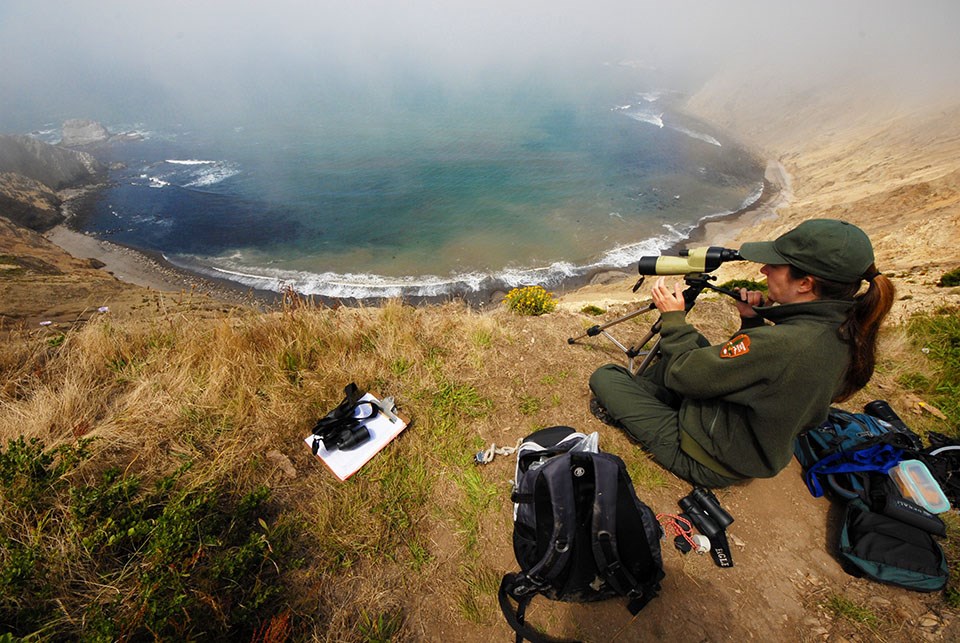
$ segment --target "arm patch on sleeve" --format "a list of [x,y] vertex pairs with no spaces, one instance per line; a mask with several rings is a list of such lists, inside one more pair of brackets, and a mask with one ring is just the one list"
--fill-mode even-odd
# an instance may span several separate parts
[[720,358],[735,358],[749,353],[750,347],[750,339],[748,335],[744,334],[739,334],[731,339],[720,349]]

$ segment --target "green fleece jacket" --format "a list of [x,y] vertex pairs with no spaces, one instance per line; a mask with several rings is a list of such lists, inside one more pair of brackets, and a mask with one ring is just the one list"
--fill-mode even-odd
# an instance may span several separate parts
[[771,477],[786,467],[792,457],[794,437],[801,431],[825,421],[831,401],[837,392],[850,359],[848,346],[839,338],[838,329],[853,303],[845,301],[820,300],[812,302],[757,308],[761,316],[775,324],[743,329],[726,344],[712,346],[686,319],[683,311],[662,314],[661,341],[665,385],[683,398],[679,416],[680,426],[709,454],[732,470],[746,477]]

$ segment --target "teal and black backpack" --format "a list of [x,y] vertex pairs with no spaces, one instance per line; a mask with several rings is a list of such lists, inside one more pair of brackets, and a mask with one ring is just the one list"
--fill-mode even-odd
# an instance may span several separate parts
[[826,491],[838,498],[849,500],[863,495],[862,472],[885,471],[901,459],[905,453],[915,453],[923,447],[919,437],[902,423],[890,423],[867,413],[853,413],[836,408],[830,408],[827,419],[819,425],[800,433],[794,441],[794,455],[803,469],[805,481],[815,497],[820,497]]
[[825,423],[798,435],[793,450],[804,471],[804,479],[814,496],[820,497],[825,489],[833,499],[845,504],[837,554],[843,569],[852,575],[917,591],[931,592],[943,589],[948,581],[948,569],[944,552],[934,537],[945,537],[945,525],[938,516],[904,497],[886,472],[907,454],[914,456],[922,450],[922,442],[882,400],[867,404],[866,411],[881,412],[879,417],[869,413],[852,413],[831,407]]
[[[855,499],[847,503],[839,544],[839,557],[845,570],[854,575],[916,591],[931,592],[942,590],[948,581],[948,568],[944,553],[930,531],[872,510],[863,500]],[[929,521],[931,516],[927,514],[922,520]]]

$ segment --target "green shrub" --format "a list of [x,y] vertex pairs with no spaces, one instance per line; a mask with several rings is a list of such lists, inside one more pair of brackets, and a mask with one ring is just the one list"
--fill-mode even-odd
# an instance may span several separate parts
[[583,307],[581,310],[582,313],[594,316],[598,316],[603,314],[607,311],[595,305],[590,304]]
[[[87,481],[76,466],[88,458],[85,442],[45,451],[38,440],[25,441],[21,436],[0,450],[0,622],[20,637],[43,631],[54,639],[77,640],[164,639],[168,640],[221,639],[249,640],[267,617],[283,611],[284,562],[293,547],[293,531],[269,507],[270,491],[262,486],[242,495],[216,484],[190,485],[185,478],[189,464],[151,484],[131,472],[113,467]],[[117,591],[85,593],[82,589],[109,587]]]
[[527,315],[536,316],[555,311],[557,303],[552,294],[547,291],[541,286],[527,286],[513,289],[505,296],[504,301],[509,309],[521,315]]
[[960,285],[960,267],[956,268],[943,274],[937,284],[939,287],[951,287]]
[[764,293],[768,291],[766,282],[759,282],[754,280],[744,279],[733,279],[720,284],[718,287],[730,290],[736,290],[742,288],[757,291]]

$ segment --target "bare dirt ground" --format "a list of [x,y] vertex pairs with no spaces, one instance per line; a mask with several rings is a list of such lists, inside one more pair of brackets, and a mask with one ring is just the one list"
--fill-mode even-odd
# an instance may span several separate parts
[[[212,314],[225,312],[232,306],[254,301],[236,289],[228,291],[211,282],[174,271],[148,257],[119,246],[104,244],[86,236],[64,230],[52,236],[54,240],[68,239],[64,243],[74,254],[69,253],[40,234],[17,226],[0,215],[0,333],[17,328],[38,328],[42,322],[49,331],[64,329],[98,315],[107,314],[120,318],[136,315],[146,315],[166,309],[190,310]],[[109,260],[106,265],[99,257]]]
[[[588,605],[556,603],[536,598],[527,619],[550,633],[592,641],[692,640],[887,641],[953,640],[960,636],[960,623],[939,594],[920,594],[847,576],[834,556],[840,512],[830,501],[811,497],[795,461],[776,478],[748,482],[716,492],[722,504],[736,519],[728,532],[735,566],[726,570],[716,566],[708,555],[680,554],[668,538],[661,542],[666,575],[660,596],[633,618],[620,600]],[[606,362],[623,363],[623,354],[602,336],[571,345],[566,340],[597,319],[575,313],[559,312],[544,318],[505,318],[500,321],[512,348],[484,363],[481,388],[504,413],[466,428],[479,434],[487,444],[508,445],[538,427],[562,424],[600,434],[600,449],[620,455],[633,467],[655,474],[634,476],[640,498],[656,513],[678,513],[678,502],[692,487],[646,460],[636,445],[617,430],[602,424],[589,413],[586,381],[593,369]],[[442,641],[511,640],[492,596],[485,597],[483,623],[466,625],[456,616],[461,559],[439,557],[425,577],[432,586],[417,595],[412,621],[419,626],[417,640]],[[499,573],[517,570],[511,547],[512,509],[508,497],[515,464],[513,457],[500,456],[482,468],[484,479],[504,489],[495,520],[487,520],[481,528],[481,560]],[[728,302],[706,296],[690,315],[710,338],[725,337],[737,323]],[[870,610],[878,619],[871,627],[836,616],[830,601],[849,601]],[[456,551],[458,539],[454,526],[441,519],[430,528],[436,551]],[[647,315],[611,329],[615,336],[627,342],[642,335],[653,320]],[[545,406],[531,417],[515,411],[521,391],[537,391]],[[886,393],[875,386],[858,395],[850,409]],[[625,306],[610,310],[603,320],[633,309]]]

